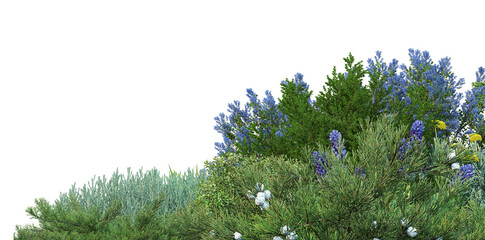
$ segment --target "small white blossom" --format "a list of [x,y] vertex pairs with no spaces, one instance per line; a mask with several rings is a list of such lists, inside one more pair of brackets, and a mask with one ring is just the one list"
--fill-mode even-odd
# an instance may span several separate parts
[[415,228],[411,227],[410,226],[407,230],[407,234],[411,237],[415,237],[417,234],[417,230]]
[[375,221],[373,221],[374,227],[377,228],[377,222]]
[[298,237],[297,236],[294,232],[291,232],[290,234],[286,236],[286,239],[289,240],[294,240]]
[[234,235],[234,239],[238,240],[241,239],[242,236],[243,235],[237,232],[235,232]]
[[407,224],[410,222],[404,218],[402,219],[404,220],[401,220],[402,227],[403,225],[404,227],[408,225]]
[[252,192],[248,190],[247,196],[251,199],[255,199],[255,197],[256,196],[252,195]]
[[260,205],[261,210],[264,210],[269,207],[269,202],[265,201],[262,202],[264,203]]
[[376,238],[373,238],[373,240],[379,240],[381,239]]
[[453,163],[451,166],[451,168],[456,170],[459,169],[460,169],[460,167],[459,163]]
[[449,158],[449,159],[453,158],[455,155],[455,150],[454,150],[450,153]]
[[287,225],[283,226],[281,229],[281,233],[286,235],[286,234],[290,233],[288,231],[289,229]]
[[255,200],[255,204],[259,206],[263,204],[264,200],[264,198],[262,198],[256,197]]
[[261,192],[258,192],[257,194],[257,198],[261,198],[261,199],[265,200],[265,193]]
[[277,236],[276,236],[272,239],[275,240],[283,240],[281,237]]
[[269,190],[265,190],[264,192],[265,196],[266,201],[267,200],[271,198],[271,192]]

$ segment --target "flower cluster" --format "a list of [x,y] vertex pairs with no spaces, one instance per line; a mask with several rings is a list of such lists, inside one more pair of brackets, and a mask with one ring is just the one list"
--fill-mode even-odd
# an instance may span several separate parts
[[[406,232],[409,237],[416,237],[418,233],[416,228],[409,226],[408,227],[409,221],[404,218],[401,220],[401,224],[403,227],[407,227],[407,228]],[[376,229],[377,227],[377,223],[375,220],[373,223],[375,227]],[[379,240],[379,238],[373,238],[373,240]],[[439,238],[435,240],[441,240],[443,239]]]
[[[315,177],[321,176],[325,176],[328,171],[329,167],[326,160],[326,155],[324,152],[323,155],[316,151],[313,151],[311,159],[314,164],[317,176]],[[342,150],[342,154],[339,154],[339,148],[342,144],[341,134],[336,130],[333,130],[330,134],[330,139],[333,152],[337,158],[345,158],[346,154],[345,146],[343,146]],[[357,166],[355,173],[361,172],[360,176],[365,176],[365,170],[358,167]]]
[[[427,125],[431,124],[430,119],[437,118],[444,119],[449,128],[447,131],[441,131],[437,132],[438,138],[451,133],[465,141],[465,137],[462,132],[467,127],[471,128],[464,133],[469,134],[474,131],[480,134],[485,134],[485,122],[482,115],[484,111],[485,104],[485,69],[481,66],[476,73],[476,82],[472,84],[474,89],[466,92],[466,100],[459,111],[457,108],[463,95],[454,93],[464,84],[464,79],[460,79],[456,84],[454,75],[451,71],[450,58],[444,58],[440,60],[438,65],[433,65],[428,51],[421,52],[417,50],[409,49],[409,54],[411,61],[411,65],[409,69],[403,64],[399,67],[404,71],[397,75],[397,68],[398,62],[395,58],[388,66],[383,61],[380,50],[376,52],[375,63],[372,59],[368,59],[368,69],[370,79],[369,84],[373,93],[373,103],[379,103],[377,113],[393,111],[400,113],[400,122],[405,123],[408,115],[414,112],[413,119],[425,119]],[[427,140],[434,136],[430,128],[425,135]],[[479,145],[483,148],[483,142]]]
[[[408,151],[410,147],[412,141],[417,141],[421,143],[423,137],[423,133],[425,128],[422,121],[418,120],[417,120],[412,124],[411,131],[409,137],[409,139],[406,143],[406,139],[404,137],[401,141],[401,145],[399,153],[399,160],[402,161],[403,159],[404,153]],[[401,168],[400,171],[398,172],[401,172]]]
[[[455,176],[453,178],[451,182],[451,185],[455,185],[454,184],[455,179],[461,177],[462,183],[463,184],[464,182],[472,177],[473,177],[474,173],[474,171],[473,173],[474,168],[472,164],[467,164],[462,167],[461,168],[459,173]],[[457,166],[455,164],[454,169],[455,169],[459,168],[459,164],[455,163]]]
[[264,210],[269,207],[269,202],[266,200],[269,200],[271,197],[271,192],[268,190],[264,190],[264,186],[262,183],[260,188],[258,182],[255,187],[258,192],[256,198],[254,195],[253,196],[251,191],[248,191],[247,196],[251,199],[255,199],[255,204],[259,206],[260,206],[261,210]]
[[465,103],[462,104],[462,109],[459,111],[463,119],[463,124],[468,126],[472,129],[470,129],[464,133],[469,134],[474,130],[480,134],[485,134],[485,122],[483,117],[483,113],[485,98],[484,100],[485,92],[485,68],[480,67],[476,73],[476,82],[472,83],[473,88],[469,91],[466,92],[466,98]]
[[342,144],[341,138],[341,134],[336,130],[333,130],[330,134],[329,138],[331,142],[332,149],[337,158],[344,158],[346,154],[345,146],[343,146],[343,149],[341,154],[339,154],[339,148]]
[[251,101],[245,105],[245,110],[240,110],[240,101],[234,101],[234,104],[228,104],[230,116],[226,116],[224,113],[220,113],[215,119],[217,124],[214,129],[223,135],[224,143],[214,143],[219,156],[229,152],[237,152],[246,153],[263,151],[269,149],[268,143],[263,143],[262,139],[270,139],[273,135],[279,137],[283,137],[284,129],[288,121],[287,116],[278,109],[274,99],[270,91],[266,91],[266,98],[261,102],[250,87],[247,91],[247,96]]

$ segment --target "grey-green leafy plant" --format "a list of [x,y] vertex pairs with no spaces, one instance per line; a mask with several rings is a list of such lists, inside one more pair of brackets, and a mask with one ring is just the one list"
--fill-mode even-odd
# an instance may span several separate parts
[[[128,167],[127,173],[127,177],[119,173],[117,168],[108,182],[105,176],[92,179],[88,186],[84,185],[83,188],[76,188],[74,183],[68,193],[74,194],[79,200],[82,208],[87,209],[89,205],[97,208],[103,213],[108,210],[111,203],[116,200],[121,200],[123,206],[120,213],[123,215],[129,215],[133,216],[142,209],[145,204],[149,204],[158,197],[160,193],[165,193],[166,197],[157,214],[164,215],[184,206],[195,198],[195,194],[194,190],[199,182],[206,177],[204,172],[194,172],[189,169],[183,176],[172,173],[168,176],[160,176],[160,173],[155,167],[144,174],[141,168],[134,176]],[[60,205],[66,209],[69,202],[69,197],[67,193],[62,193],[59,198]]]
[[[131,175],[130,167],[126,178],[118,173],[117,169],[108,183],[105,178],[93,178],[88,186],[84,185],[82,189],[76,188],[74,184],[68,193],[62,193],[52,206],[43,198],[35,200],[36,206],[27,208],[27,213],[40,222],[40,228],[33,225],[21,227],[17,225],[17,239],[120,239],[116,235],[125,237],[129,235],[139,236],[160,235],[163,229],[162,219],[168,219],[180,209],[184,209],[186,205],[194,200],[196,186],[203,180],[207,178],[205,171],[193,174],[189,167],[184,176],[173,173],[170,169],[170,177],[160,177],[159,171],[155,168],[144,175],[141,168],[137,175]],[[155,226],[149,230],[146,230],[146,226]],[[169,229],[164,231],[170,233]]]

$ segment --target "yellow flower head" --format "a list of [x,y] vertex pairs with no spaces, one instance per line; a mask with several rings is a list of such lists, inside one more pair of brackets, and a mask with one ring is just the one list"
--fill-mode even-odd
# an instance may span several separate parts
[[[476,154],[475,153],[472,157],[471,155],[472,160],[476,162],[480,161],[479,160]],[[471,156],[469,155],[465,156],[467,157]]]
[[437,121],[437,125],[436,126],[441,129],[446,129],[446,125],[443,121],[435,120],[436,123]]
[[482,141],[482,139],[480,135],[475,133],[471,134],[469,134],[470,140],[471,142],[478,141]]

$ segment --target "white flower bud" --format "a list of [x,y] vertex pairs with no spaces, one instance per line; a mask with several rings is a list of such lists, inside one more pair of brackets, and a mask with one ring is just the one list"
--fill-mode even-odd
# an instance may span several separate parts
[[406,227],[409,222],[409,221],[404,218],[403,217],[403,221],[402,219],[401,222],[402,226]]
[[298,237],[297,236],[294,232],[291,232],[290,234],[286,236],[286,239],[289,240],[294,240]]
[[455,150],[454,150],[450,153],[449,158],[449,159],[453,158],[455,155]]
[[459,163],[453,163],[451,166],[451,168],[457,170],[458,169],[459,171],[460,167]]
[[276,236],[272,239],[275,240],[283,240],[281,237],[277,236]]
[[264,202],[264,198],[262,198],[256,197],[255,200],[255,204],[259,206]]
[[241,239],[242,235],[240,233],[236,232],[234,234],[234,239],[238,240]]
[[260,205],[261,210],[264,210],[268,208],[269,206],[269,202],[265,201],[262,202],[264,203]]
[[285,225],[285,226],[281,228],[281,233],[286,235],[287,234],[288,234],[289,227],[288,229],[287,225]]
[[373,221],[374,227],[377,228],[377,222],[375,221]]
[[269,190],[265,190],[264,192],[265,196],[266,201],[267,200],[271,198],[271,192]]
[[255,199],[255,197],[256,196],[252,195],[252,192],[248,190],[247,196],[251,199]]
[[417,234],[417,230],[415,228],[411,227],[410,226],[407,230],[407,234],[411,237],[415,237]]

